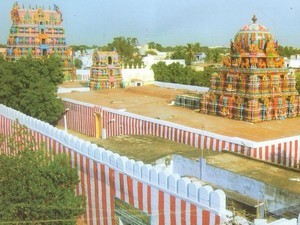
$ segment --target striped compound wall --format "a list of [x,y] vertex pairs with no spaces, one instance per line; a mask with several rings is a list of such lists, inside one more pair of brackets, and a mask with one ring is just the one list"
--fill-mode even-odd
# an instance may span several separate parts
[[197,182],[192,182],[187,178],[182,178],[177,174],[173,174],[161,168],[143,164],[143,162],[133,160],[96,146],[55,128],[48,124],[27,116],[3,105],[0,105],[0,133],[8,135],[11,131],[11,127],[16,118],[22,124],[27,126],[38,142],[44,142],[46,147],[53,150],[56,153],[64,152],[70,156],[72,165],[77,168],[80,176],[80,183],[76,190],[77,194],[81,194],[86,196],[87,203],[84,218],[87,224],[115,225],[119,224],[120,217],[124,221],[129,218],[136,221],[136,224],[167,225],[167,224],[190,225],[207,225],[222,224],[231,213],[226,210],[226,197],[223,191],[219,190],[213,190],[211,186],[202,186]]
[[110,137],[120,135],[153,135],[174,141],[187,144],[202,149],[211,149],[217,151],[226,150],[246,155],[258,159],[296,168],[300,168],[300,136],[297,136],[262,142],[256,142],[236,137],[234,138],[184,126],[169,122],[129,113],[98,106],[68,99],[64,99],[65,107],[70,109],[67,116],[67,123],[69,128],[83,134],[91,136],[95,136],[95,112],[102,113],[103,117],[103,129],[106,137]]

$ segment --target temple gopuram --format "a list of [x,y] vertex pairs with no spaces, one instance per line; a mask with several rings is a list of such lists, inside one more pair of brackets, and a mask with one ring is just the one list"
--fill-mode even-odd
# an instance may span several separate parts
[[23,7],[21,9],[16,1],[11,11],[11,15],[12,25],[10,29],[9,36],[7,44],[6,59],[10,61],[15,61],[22,57],[30,56],[34,58],[39,58],[46,57],[50,55],[55,55],[61,57],[63,61],[65,77],[70,76],[72,71],[72,62],[71,49],[67,46],[62,23],[62,14],[60,11],[58,6],[54,5],[55,8],[46,10],[40,7],[32,8],[30,5],[28,10]]
[[192,108],[198,108],[200,112],[238,120],[242,120],[255,123],[261,121],[284,119],[290,117],[294,117],[300,114],[299,104],[299,95],[296,89],[296,79],[294,74],[288,72],[288,68],[284,67],[284,59],[278,55],[278,43],[266,27],[258,24],[255,15],[252,19],[252,23],[243,27],[238,31],[230,45],[231,50],[230,55],[223,58],[223,66],[216,72],[211,75],[211,86],[207,94],[197,97],[177,96],[176,105],[186,106]]
[[121,66],[119,59],[118,53],[114,51],[102,51],[94,50],[92,58],[93,64],[90,70],[90,88],[93,89],[108,89],[117,88],[121,87],[122,83]]

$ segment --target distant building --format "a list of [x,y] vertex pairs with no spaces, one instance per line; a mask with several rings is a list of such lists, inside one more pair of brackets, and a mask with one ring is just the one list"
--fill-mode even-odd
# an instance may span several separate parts
[[85,50],[82,54],[80,51],[75,52],[74,60],[75,58],[76,60],[76,58],[80,60],[81,60],[82,64],[81,70],[82,69],[90,69],[93,64],[92,55],[94,50],[90,49],[87,49],[89,50]]
[[151,66],[159,62],[165,62],[167,66],[173,63],[178,63],[184,66],[186,65],[184,59],[179,59],[175,60],[169,59],[165,59],[165,57],[162,57],[162,53],[161,55],[149,55],[145,57],[143,57],[143,62],[146,68],[152,69],[151,68]]
[[206,54],[204,52],[200,52],[195,55],[196,59],[196,62],[199,62],[204,63],[205,57],[206,59]]
[[100,51],[94,50],[92,57],[93,64],[90,70],[90,85],[91,89],[108,89],[121,87],[122,83],[121,65],[120,62],[118,53],[113,51],[112,52],[106,51]]
[[18,60],[20,58],[30,56],[34,58],[38,58],[47,57],[51,55],[55,55],[62,58],[64,66],[64,71],[66,78],[70,79],[70,77],[72,70],[72,58],[71,49],[67,46],[64,33],[65,33],[62,23],[62,14],[58,6],[54,5],[54,9],[44,9],[44,7],[40,7],[32,8],[30,5],[29,9],[21,8],[16,1],[11,11],[11,16],[12,24],[9,33],[6,55],[7,60],[12,61]]
[[287,60],[287,66],[290,68],[295,69],[299,69],[300,67],[300,56],[298,53],[297,55],[294,55],[290,56],[290,58],[291,59]]

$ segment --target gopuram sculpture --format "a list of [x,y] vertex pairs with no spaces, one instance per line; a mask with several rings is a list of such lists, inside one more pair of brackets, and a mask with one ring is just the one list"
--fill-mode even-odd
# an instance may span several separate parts
[[238,31],[230,45],[230,55],[223,58],[223,65],[217,72],[212,74],[211,79],[211,86],[207,95],[202,96],[200,104],[201,112],[243,121],[256,122],[270,120],[284,119],[288,117],[295,117],[299,112],[299,94],[296,89],[296,82],[295,75],[289,72],[284,65],[284,59],[278,55],[278,43],[266,27],[258,24],[255,15],[251,24],[244,26]]
[[41,58],[53,55],[59,56],[62,59],[64,67],[64,72],[66,76],[71,74],[73,65],[71,51],[66,42],[65,31],[62,25],[62,14],[57,5],[53,5],[53,9],[44,9],[44,7],[35,7],[29,6],[29,8],[21,7],[15,2],[11,11],[11,18],[12,24],[9,31],[9,35],[7,43],[7,48],[5,58],[10,61],[15,61],[23,57]]

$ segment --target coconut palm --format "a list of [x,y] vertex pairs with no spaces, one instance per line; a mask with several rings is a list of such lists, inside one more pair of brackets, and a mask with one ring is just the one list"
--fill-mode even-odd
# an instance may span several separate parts
[[195,45],[191,43],[188,43],[185,49],[186,51],[186,63],[187,65],[191,65],[194,60],[195,60],[195,56],[196,52]]

